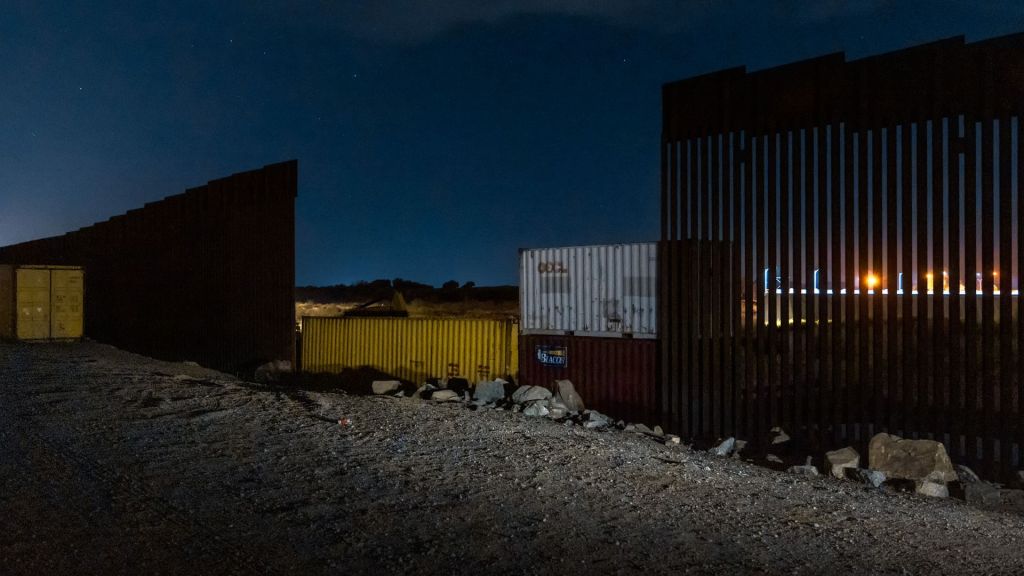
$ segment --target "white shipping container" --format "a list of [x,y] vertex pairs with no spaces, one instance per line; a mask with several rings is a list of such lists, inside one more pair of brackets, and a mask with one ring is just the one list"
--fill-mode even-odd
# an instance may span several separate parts
[[520,251],[520,326],[522,334],[571,334],[582,336],[656,338],[657,243],[644,243],[529,249]]

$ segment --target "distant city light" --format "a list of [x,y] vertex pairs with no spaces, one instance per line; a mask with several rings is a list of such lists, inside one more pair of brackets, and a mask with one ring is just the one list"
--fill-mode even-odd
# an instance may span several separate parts
[[867,289],[872,290],[877,289],[880,285],[881,281],[879,276],[873,273],[869,273],[865,278],[865,282]]
[[[776,267],[775,274],[771,274],[771,268],[762,268],[764,293],[772,292],[773,283],[775,293],[780,294],[787,292],[791,294],[846,294],[875,293],[888,294],[893,293],[901,295],[936,294],[934,272],[926,272],[924,276],[926,287],[922,292],[917,284],[913,284],[908,291],[903,272],[897,272],[895,291],[892,287],[886,288],[882,287],[882,277],[876,273],[868,271],[861,281],[861,287],[850,290],[846,288],[834,289],[823,286],[821,269],[814,269],[811,279],[812,287],[798,289],[791,285],[786,291],[783,287],[784,274],[781,267]],[[958,292],[952,292],[949,272],[944,270],[942,274],[942,294],[947,295],[957,294],[964,295],[968,293],[964,283],[958,283]],[[1001,293],[999,283],[999,271],[991,271],[993,279],[993,286],[990,293],[997,295]],[[979,272],[976,275],[976,292],[978,296],[983,295],[983,273]],[[1015,297],[1020,294],[1020,289],[1012,289],[1008,292]]]

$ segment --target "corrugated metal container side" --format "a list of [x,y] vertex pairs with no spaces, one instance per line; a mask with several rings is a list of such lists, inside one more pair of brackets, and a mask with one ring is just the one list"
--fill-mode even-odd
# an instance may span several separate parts
[[16,299],[15,303],[16,323],[16,338],[20,340],[44,340],[49,338],[51,326],[51,275],[48,270],[30,267],[26,268],[20,267],[15,270],[15,285]]
[[7,265],[0,265],[0,339],[14,339],[15,331],[15,311],[16,307],[14,285],[14,270],[13,266]]
[[84,324],[84,271],[80,269],[51,269],[50,320],[50,339],[78,339],[82,337]]
[[582,336],[656,338],[657,243],[643,243],[528,249],[520,251],[521,329],[523,334],[573,335]]
[[414,383],[420,383],[429,378],[462,377],[474,382],[501,377],[516,377],[518,360],[517,324],[510,320],[428,319],[392,318],[337,318],[303,317],[301,366],[306,373],[341,373],[347,369],[371,368],[395,378]]
[[[652,426],[658,424],[656,411],[657,341],[650,339],[604,338],[571,336],[524,335],[520,336],[520,361],[519,372],[521,383],[552,388],[553,382],[560,379],[570,379],[588,407],[615,417],[635,422],[642,422]],[[564,365],[552,365],[541,360],[542,355],[560,357]]]
[[0,338],[29,341],[34,340],[74,340],[82,337],[84,307],[84,273],[81,268],[64,266],[6,266],[0,266]]

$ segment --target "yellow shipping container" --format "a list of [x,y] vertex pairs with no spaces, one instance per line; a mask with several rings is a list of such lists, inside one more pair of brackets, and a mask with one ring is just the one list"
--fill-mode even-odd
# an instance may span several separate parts
[[516,375],[518,364],[517,322],[509,320],[427,319],[395,318],[338,318],[304,317],[302,325],[302,370],[313,373],[340,373],[346,369],[370,368],[402,380],[419,383],[428,378],[461,377],[473,382]]
[[61,340],[81,338],[83,333],[84,309],[84,271],[79,267],[56,266],[20,266],[0,265],[0,338],[22,340]]

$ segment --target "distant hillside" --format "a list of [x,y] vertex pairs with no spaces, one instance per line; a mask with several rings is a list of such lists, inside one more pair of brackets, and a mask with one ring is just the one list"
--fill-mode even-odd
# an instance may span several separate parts
[[297,302],[330,303],[360,303],[382,298],[391,298],[394,289],[400,291],[407,302],[418,301],[429,303],[449,303],[469,301],[486,302],[517,302],[519,292],[517,286],[476,286],[472,281],[461,285],[452,280],[440,287],[399,279],[392,280],[380,279],[371,282],[365,281],[350,285],[341,284],[332,286],[304,286],[295,288],[295,298]]

